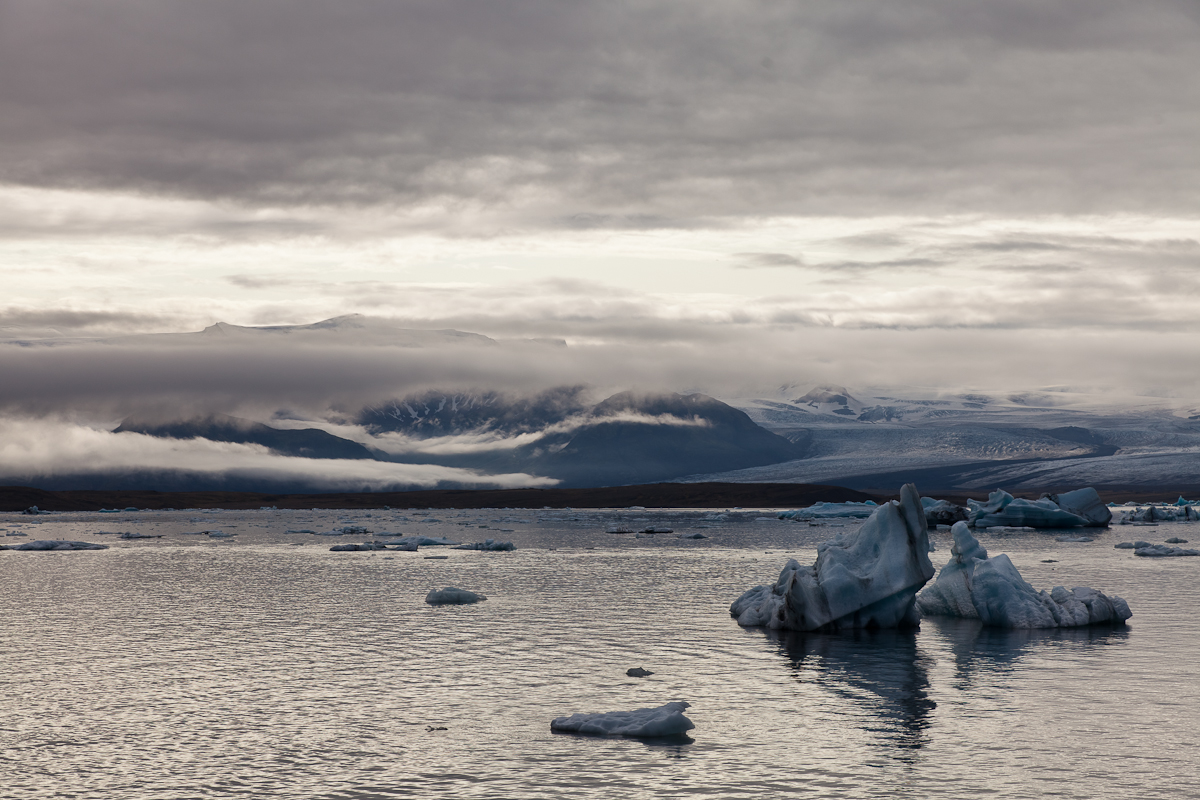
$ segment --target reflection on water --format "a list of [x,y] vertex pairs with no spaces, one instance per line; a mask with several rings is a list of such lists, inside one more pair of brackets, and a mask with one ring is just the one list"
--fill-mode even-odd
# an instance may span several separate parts
[[[839,699],[856,705],[863,713],[862,727],[876,735],[886,745],[906,751],[918,750],[925,744],[931,714],[937,704],[929,698],[928,658],[919,649],[916,631],[861,630],[830,634],[787,632],[764,630],[765,635],[778,646],[780,653],[788,660],[797,680],[814,684]],[[895,754],[902,760],[910,760],[913,755]]]
[[986,627],[976,620],[938,619],[926,619],[922,624],[928,633],[943,638],[956,663],[955,687],[965,691],[981,681],[993,681],[996,674],[1011,670],[1018,661],[1040,651],[1050,652],[1057,656],[1073,651],[1127,644],[1130,632],[1127,627],[1106,625],[1051,629],[1022,629],[1014,630]]

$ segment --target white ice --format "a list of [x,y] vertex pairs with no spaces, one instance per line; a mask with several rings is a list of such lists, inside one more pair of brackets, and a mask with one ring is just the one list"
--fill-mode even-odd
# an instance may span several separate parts
[[455,604],[471,604],[487,599],[485,595],[454,587],[447,587],[441,590],[431,590],[425,598],[426,603],[432,605]]
[[921,612],[926,615],[979,619],[987,626],[1018,629],[1072,627],[1102,623],[1119,623],[1129,618],[1131,613],[1125,601],[1117,596],[1110,597],[1089,587],[1076,587],[1072,591],[1058,585],[1050,592],[1036,590],[1023,579],[1006,554],[990,557],[964,523],[956,523],[952,530],[954,541],[951,559],[941,570],[936,581],[919,594],[917,601]]
[[690,706],[683,701],[675,701],[656,708],[644,708],[631,711],[622,711],[602,713],[579,713],[554,719],[551,723],[551,731],[578,733],[601,736],[659,737],[679,735],[695,728],[695,724],[682,713]]
[[915,488],[910,483],[901,489],[901,500],[878,506],[872,515],[858,530],[819,545],[815,564],[807,568],[790,559],[773,586],[757,586],[736,599],[729,609],[740,625],[811,631],[869,627],[889,628],[918,626],[920,617],[915,604],[916,592],[936,573],[928,557],[927,523]]

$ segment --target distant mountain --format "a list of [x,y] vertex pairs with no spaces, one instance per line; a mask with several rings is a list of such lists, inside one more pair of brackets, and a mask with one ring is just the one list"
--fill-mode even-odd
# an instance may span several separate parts
[[[391,454],[314,429],[286,430],[227,416],[168,422],[126,420],[117,430],[175,439],[203,438],[213,441],[260,444],[278,454],[311,458],[367,458],[409,464],[424,464],[469,469],[484,474],[522,473],[557,479],[566,487],[614,486],[668,480],[700,472],[735,470],[771,464],[801,457],[802,448],[754,423],[745,413],[705,395],[619,393],[595,405],[587,403],[583,388],[569,387],[526,398],[511,398],[495,393],[461,394],[429,394],[402,399],[362,411],[359,421],[374,435],[403,431],[417,440],[415,449]],[[456,436],[471,444],[457,447]]]
[[132,419],[125,420],[114,432],[135,432],[162,438],[181,439],[205,439],[218,442],[262,445],[279,455],[319,459],[370,459],[375,457],[370,449],[358,443],[338,437],[318,429],[285,430],[230,416],[215,415],[197,419],[162,423]]
[[498,392],[454,393],[428,392],[390,401],[381,405],[364,408],[355,420],[373,433],[400,432],[423,438],[486,431],[511,435],[540,431],[574,416],[587,413],[591,408],[585,387],[558,387],[527,397],[513,397]]
[[403,430],[430,435],[502,433],[506,436],[534,432],[541,434],[532,442],[515,446],[501,442],[494,449],[456,454],[424,452],[393,456],[393,460],[477,469],[493,473],[522,472],[559,479],[566,486],[609,486],[667,480],[711,469],[714,464],[742,464],[734,469],[775,463],[799,457],[802,450],[789,441],[758,426],[745,413],[705,395],[619,393],[591,407],[582,402],[582,390],[568,389],[510,403],[495,395],[457,395],[393,401],[382,409],[370,409],[365,419],[375,430]]

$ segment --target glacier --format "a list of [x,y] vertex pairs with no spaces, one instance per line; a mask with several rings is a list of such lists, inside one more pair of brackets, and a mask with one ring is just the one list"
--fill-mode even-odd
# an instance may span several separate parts
[[1074,627],[1095,624],[1118,624],[1133,616],[1127,604],[1121,597],[1107,595],[1087,587],[1076,587],[1070,591],[1059,585],[1050,592],[1036,590],[1023,579],[1006,554],[989,557],[986,550],[971,533],[966,523],[959,522],[951,528],[954,539],[951,558],[939,573],[937,580],[918,595],[916,604],[924,615],[978,619],[986,626],[1016,629]]
[[920,616],[915,603],[916,593],[936,573],[928,556],[929,547],[927,523],[918,494],[911,483],[901,489],[901,499],[877,506],[873,514],[858,530],[819,545],[815,565],[806,568],[793,559],[788,561],[775,585],[753,587],[731,603],[730,612],[740,625],[807,631],[834,631],[853,628],[890,628],[919,626]]
[[552,731],[577,733],[601,736],[624,736],[650,738],[682,735],[687,731],[695,728],[695,724],[682,713],[691,705],[683,701],[668,702],[660,707],[601,713],[578,713],[553,719],[550,726]]

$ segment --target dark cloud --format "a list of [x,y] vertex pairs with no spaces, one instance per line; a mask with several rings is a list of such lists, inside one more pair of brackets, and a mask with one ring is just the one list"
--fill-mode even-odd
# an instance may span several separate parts
[[1111,0],[988,3],[947,0],[810,4],[744,2],[586,4],[520,0],[492,3],[444,0],[397,3],[357,0],[336,3],[114,0],[68,4],[5,0],[0,12],[0,179],[30,186],[106,189],[281,206],[372,204],[455,216],[478,211],[493,221],[471,233],[510,223],[551,227],[686,227],[698,220],[789,214],[1136,212],[1194,214],[1200,205],[1200,152],[1194,144],[1200,116],[1200,20],[1192,0],[1148,4]]

